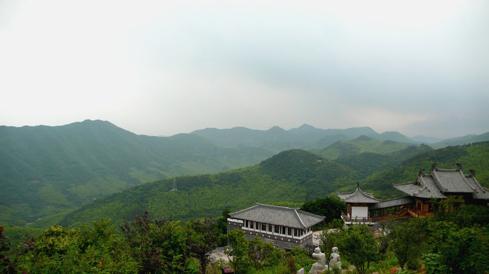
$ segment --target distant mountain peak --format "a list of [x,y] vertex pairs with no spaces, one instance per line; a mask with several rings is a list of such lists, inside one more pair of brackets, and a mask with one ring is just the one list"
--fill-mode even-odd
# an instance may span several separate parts
[[269,129],[267,130],[270,132],[285,132],[287,131],[282,128],[278,126],[274,126]]
[[316,129],[315,127],[309,124],[305,123],[303,124],[299,127],[297,128],[300,129],[304,130],[307,129]]
[[68,124],[69,125],[92,125],[105,126],[109,126],[118,127],[109,121],[97,119],[86,119],[80,122],[76,122]]

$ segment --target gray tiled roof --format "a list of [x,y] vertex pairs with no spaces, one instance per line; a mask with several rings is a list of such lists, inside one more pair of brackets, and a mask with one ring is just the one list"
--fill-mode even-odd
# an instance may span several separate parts
[[350,193],[337,194],[339,195],[337,196],[344,201],[346,203],[361,203],[374,204],[380,202],[370,194],[365,192],[358,186],[357,187],[354,192]]
[[470,193],[474,192],[474,191],[465,179],[465,176],[461,170],[443,169],[435,169],[432,171],[432,175],[434,178],[436,183],[437,183],[440,190],[445,193]]
[[325,217],[317,215],[297,209],[288,207],[260,204],[257,203],[256,205],[230,214],[231,217],[237,219],[248,220],[276,225],[280,225],[297,228],[308,228],[322,221]]
[[436,168],[432,170],[431,174],[419,174],[416,182],[402,185],[394,185],[395,188],[413,197],[426,198],[446,198],[445,194],[456,193],[472,193],[475,199],[489,199],[489,191],[480,185],[474,176],[470,175],[465,175],[461,169],[442,169]]
[[409,197],[401,197],[403,198],[394,199],[380,202],[372,206],[373,209],[377,209],[386,208],[404,205],[414,203],[413,198]]
[[470,175],[466,177],[466,179],[467,181],[475,191],[473,194],[474,198],[476,199],[480,199],[489,200],[489,192],[486,188],[482,187],[475,177],[471,175]]

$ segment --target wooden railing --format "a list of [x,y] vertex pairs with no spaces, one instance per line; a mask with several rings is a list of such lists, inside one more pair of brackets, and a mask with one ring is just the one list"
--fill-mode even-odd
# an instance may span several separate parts
[[372,223],[375,221],[371,218],[367,218],[363,217],[364,218],[356,217],[353,218],[347,215],[343,214],[342,214],[341,217],[344,222],[348,222],[358,224],[367,224]]

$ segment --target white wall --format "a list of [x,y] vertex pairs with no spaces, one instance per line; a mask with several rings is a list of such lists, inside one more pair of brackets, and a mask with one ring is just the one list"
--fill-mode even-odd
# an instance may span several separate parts
[[368,218],[368,207],[364,206],[360,207],[361,206],[352,206],[352,211],[351,217],[354,218]]

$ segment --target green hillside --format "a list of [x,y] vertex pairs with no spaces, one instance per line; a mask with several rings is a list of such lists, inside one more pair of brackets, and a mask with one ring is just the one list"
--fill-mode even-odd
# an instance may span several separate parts
[[97,219],[102,216],[111,218],[117,222],[130,218],[146,210],[155,217],[184,219],[200,216],[218,215],[225,208],[237,209],[248,206],[256,202],[270,203],[279,202],[302,201],[323,196],[335,190],[337,186],[352,181],[354,172],[351,168],[340,164],[323,159],[311,153],[300,150],[293,150],[280,153],[256,166],[219,174],[188,177],[179,177],[175,179],[165,180],[132,188],[86,206],[70,214],[63,220],[64,224],[74,225]]
[[27,223],[50,223],[61,217],[64,213],[87,203],[105,196],[142,183],[180,175],[189,175],[218,172],[233,168],[254,164],[270,156],[271,152],[256,148],[221,148],[196,135],[183,134],[170,137],[156,137],[137,135],[104,121],[88,121],[53,127],[44,126],[28,127],[0,127],[0,208],[0,223],[20,225]]
[[402,150],[414,145],[411,144],[398,142],[390,140],[380,140],[363,135],[351,140],[338,141],[332,144],[321,150],[316,151],[316,153],[324,158],[332,160],[344,157],[348,157],[362,153],[374,153],[383,155],[391,153]]
[[480,142],[485,142],[489,141],[489,132],[488,132],[478,135],[468,135],[460,137],[452,138],[443,140],[430,145],[433,147],[436,148],[440,148],[450,146],[462,145]]
[[[66,225],[77,225],[103,217],[107,217],[119,223],[145,211],[160,218],[188,219],[193,217],[218,215],[224,208],[237,209],[246,207],[256,202],[269,203],[301,203],[307,200],[325,196],[332,192],[351,190],[358,181],[368,190],[374,192],[381,197],[390,197],[397,194],[392,185],[394,183],[407,182],[415,178],[420,167],[428,168],[432,162],[437,162],[440,166],[453,167],[458,161],[468,168],[479,170],[477,177],[483,185],[489,186],[489,142],[469,146],[451,147],[433,151],[427,146],[409,147],[402,151],[386,154],[364,153],[332,161],[302,150],[291,150],[280,153],[255,166],[213,175],[180,177],[135,187],[88,205],[67,215],[62,223]],[[412,157],[407,160],[403,160],[402,154]]]
[[398,142],[414,143],[414,141],[403,135],[397,132],[389,132],[379,133],[368,127],[360,127],[344,129],[324,129],[316,128],[310,125],[305,124],[299,127],[287,130],[275,126],[267,130],[259,130],[242,127],[238,127],[227,129],[221,129],[211,128],[194,131],[192,134],[202,137],[214,144],[223,147],[228,147],[232,148],[239,147],[257,147],[276,152],[285,150],[298,148],[303,149],[321,149],[338,141],[350,140],[362,136],[366,136],[378,140],[386,140]]

